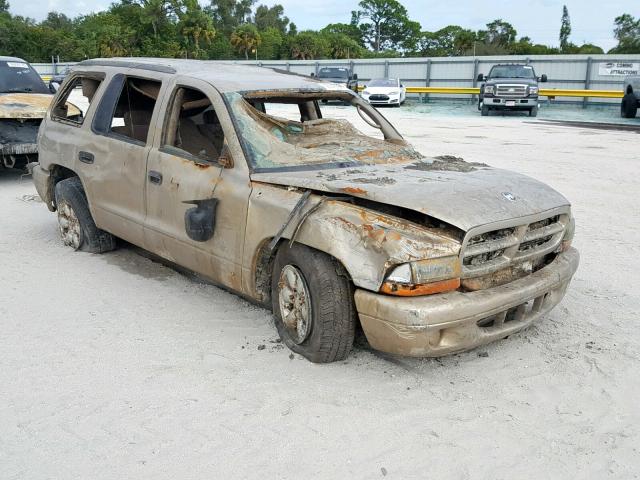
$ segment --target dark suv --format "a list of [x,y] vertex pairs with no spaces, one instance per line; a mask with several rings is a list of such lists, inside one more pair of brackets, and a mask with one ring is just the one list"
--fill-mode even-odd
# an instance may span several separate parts
[[[345,67],[323,67],[318,70],[317,78],[326,81],[346,85],[346,87],[355,92],[358,92],[358,74],[352,73],[350,69]],[[311,76],[316,76],[312,72]]]
[[479,74],[477,80],[484,83],[480,88],[478,108],[483,116],[489,115],[489,110],[527,110],[530,116],[536,117],[538,109],[538,81],[547,82],[547,76],[543,75],[538,79],[532,66],[521,64],[500,64],[492,67],[488,75]]

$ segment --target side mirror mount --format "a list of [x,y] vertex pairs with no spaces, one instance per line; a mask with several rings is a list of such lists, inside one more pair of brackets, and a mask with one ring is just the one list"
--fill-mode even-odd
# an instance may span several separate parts
[[315,73],[313,71],[310,75],[310,77],[315,77]]
[[484,81],[485,78],[483,74],[481,72],[477,77],[477,81],[481,82]]
[[540,82],[547,82],[548,80],[548,78],[546,74],[543,74],[540,78]]
[[353,74],[353,79],[356,80],[358,80],[358,74],[356,73]]
[[52,94],[58,93],[57,92],[60,86],[57,82],[50,82],[49,85],[49,89]]

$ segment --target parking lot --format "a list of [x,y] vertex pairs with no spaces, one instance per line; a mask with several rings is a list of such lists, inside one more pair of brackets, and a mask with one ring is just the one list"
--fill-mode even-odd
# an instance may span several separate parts
[[[101,256],[71,251],[59,239],[56,219],[39,199],[29,177],[0,171],[0,197],[3,215],[0,224],[0,366],[0,462],[3,478],[183,478],[382,478],[637,478],[640,474],[640,381],[640,336],[637,319],[640,308],[640,211],[638,193],[640,131],[567,126],[547,119],[514,115],[482,117],[467,104],[468,113],[452,114],[444,108],[413,107],[383,111],[405,137],[427,156],[450,155],[524,173],[551,185],[572,201],[577,226],[574,244],[581,252],[581,265],[563,302],[540,324],[482,349],[438,359],[413,359],[388,356],[372,351],[361,338],[346,361],[328,365],[312,364],[280,344],[269,312],[205,282],[156,262],[129,245]],[[356,119],[355,109],[329,106],[342,118]]]

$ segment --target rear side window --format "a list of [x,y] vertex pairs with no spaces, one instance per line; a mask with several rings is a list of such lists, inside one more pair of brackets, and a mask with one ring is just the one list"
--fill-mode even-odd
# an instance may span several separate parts
[[119,74],[113,78],[105,91],[93,124],[94,130],[99,133],[142,144],[146,142],[153,113],[160,90],[161,82],[135,77],[129,77]]
[[70,122],[80,125],[84,122],[85,115],[89,107],[92,102],[99,87],[102,82],[101,78],[85,76],[76,76],[65,86],[64,90],[57,99],[52,111],[52,117],[54,120]]

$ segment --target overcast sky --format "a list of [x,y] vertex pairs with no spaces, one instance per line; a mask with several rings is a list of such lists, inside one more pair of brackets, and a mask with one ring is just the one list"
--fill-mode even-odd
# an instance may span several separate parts
[[[490,0],[486,1],[478,0],[437,1],[429,0],[401,0],[408,10],[410,18],[421,23],[423,30],[436,30],[450,24],[454,24],[475,30],[483,28],[485,24],[497,18],[509,21],[516,29],[519,36],[530,36],[535,43],[557,45],[563,3],[568,6],[572,25],[571,42],[578,44],[585,42],[597,44],[607,50],[616,44],[612,34],[614,18],[624,12],[640,17],[640,0]],[[329,23],[350,22],[350,12],[357,7],[358,0],[322,0],[310,1],[290,0],[258,0],[258,3],[270,5],[278,3],[284,5],[286,14],[300,29],[319,29]],[[56,10],[72,17],[106,9],[111,2],[107,0],[10,0],[12,13],[30,17],[39,20],[43,19],[48,11]],[[200,0],[203,5],[209,0]]]

